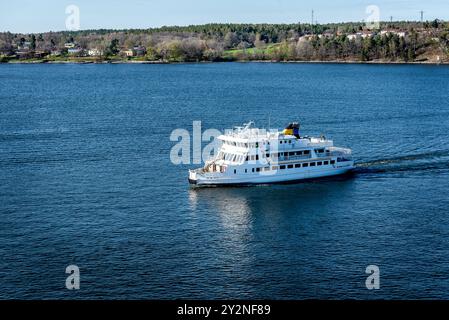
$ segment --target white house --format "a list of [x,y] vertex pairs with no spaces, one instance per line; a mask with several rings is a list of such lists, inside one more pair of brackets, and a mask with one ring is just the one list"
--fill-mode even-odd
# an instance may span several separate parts
[[399,37],[404,38],[407,34],[407,32],[405,31],[397,31],[387,30],[383,30],[379,33],[382,35],[394,34],[398,36]]
[[31,42],[27,41],[26,41],[22,43],[19,43],[17,46],[18,51],[19,50],[29,50],[31,47]]
[[324,34],[320,34],[319,33],[318,38],[322,39],[320,38],[325,38],[329,39],[334,37],[334,34],[330,33],[322,33]]
[[53,50],[52,49],[50,55],[53,56],[59,56],[61,55],[61,51],[56,49]]
[[122,49],[120,52],[121,55],[127,57],[134,57],[135,55],[135,51],[131,49]]
[[91,56],[99,56],[103,55],[103,51],[96,48],[93,48],[88,50],[88,55]]
[[68,51],[69,54],[73,54],[73,55],[82,53],[83,49],[79,48],[69,48]]
[[353,41],[351,40],[355,40],[361,37],[361,34],[351,34],[347,35],[348,40]]
[[374,36],[374,33],[370,32],[364,32],[366,33],[362,33],[361,36],[363,39],[368,38],[370,38]]

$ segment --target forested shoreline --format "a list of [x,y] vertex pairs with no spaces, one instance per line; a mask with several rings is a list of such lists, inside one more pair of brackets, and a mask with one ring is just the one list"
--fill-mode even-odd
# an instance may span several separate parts
[[449,22],[436,20],[423,22],[381,22],[378,28],[367,28],[365,23],[311,24],[214,24],[164,27],[149,29],[115,30],[90,30],[51,32],[35,34],[0,33],[0,62],[134,62],[149,63],[241,61],[275,61],[352,62],[411,63],[415,62],[432,63],[449,63]]

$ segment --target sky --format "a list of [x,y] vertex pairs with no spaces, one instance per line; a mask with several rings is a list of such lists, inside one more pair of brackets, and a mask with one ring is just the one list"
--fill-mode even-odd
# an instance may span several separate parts
[[432,20],[437,19],[449,20],[449,0],[312,0],[228,0],[224,1],[214,0],[73,0],[24,0],[16,1],[0,0],[0,31],[32,33],[67,30],[66,21],[71,13],[66,14],[66,7],[73,4],[79,8],[79,26],[80,30],[101,28],[112,29],[143,28],[157,27],[165,25],[178,25],[201,24],[214,22],[221,23],[288,23],[311,22],[311,11],[314,10],[315,21],[319,23],[359,21],[365,21],[371,15],[365,11],[368,5],[378,5],[381,20],[390,20],[391,15],[396,20],[420,20],[420,11],[424,10],[424,20]]

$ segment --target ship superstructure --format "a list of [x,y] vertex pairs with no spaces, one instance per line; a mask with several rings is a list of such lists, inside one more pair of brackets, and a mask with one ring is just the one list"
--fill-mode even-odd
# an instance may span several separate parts
[[254,123],[250,122],[242,127],[238,127],[218,137],[221,142],[221,146],[216,156],[205,163],[204,167],[189,171],[189,182],[198,185],[244,185],[289,182],[337,175],[346,173],[354,168],[354,164],[350,149],[334,147],[332,140],[327,139],[323,136],[319,137],[300,136],[298,123],[290,123],[283,131],[253,128]]

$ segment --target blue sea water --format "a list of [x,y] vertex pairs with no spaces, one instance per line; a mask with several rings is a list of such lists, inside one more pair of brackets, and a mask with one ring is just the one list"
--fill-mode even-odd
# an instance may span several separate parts
[[[165,299],[178,298],[231,299],[309,299],[368,299],[449,298],[449,66],[234,63],[212,64],[130,65],[0,65],[0,299]],[[338,145],[352,148],[358,165],[355,174],[345,178],[285,185],[233,188],[191,189],[187,182],[187,170],[198,165],[175,165],[170,162],[171,132],[180,127],[191,131],[193,121],[202,121],[202,128],[226,129],[252,119],[260,126],[282,127],[290,121],[300,120],[302,134],[317,135],[323,133]],[[72,263],[80,267],[81,281],[79,290],[67,290],[65,268]],[[380,269],[380,290],[366,290],[367,265],[377,265]]]

